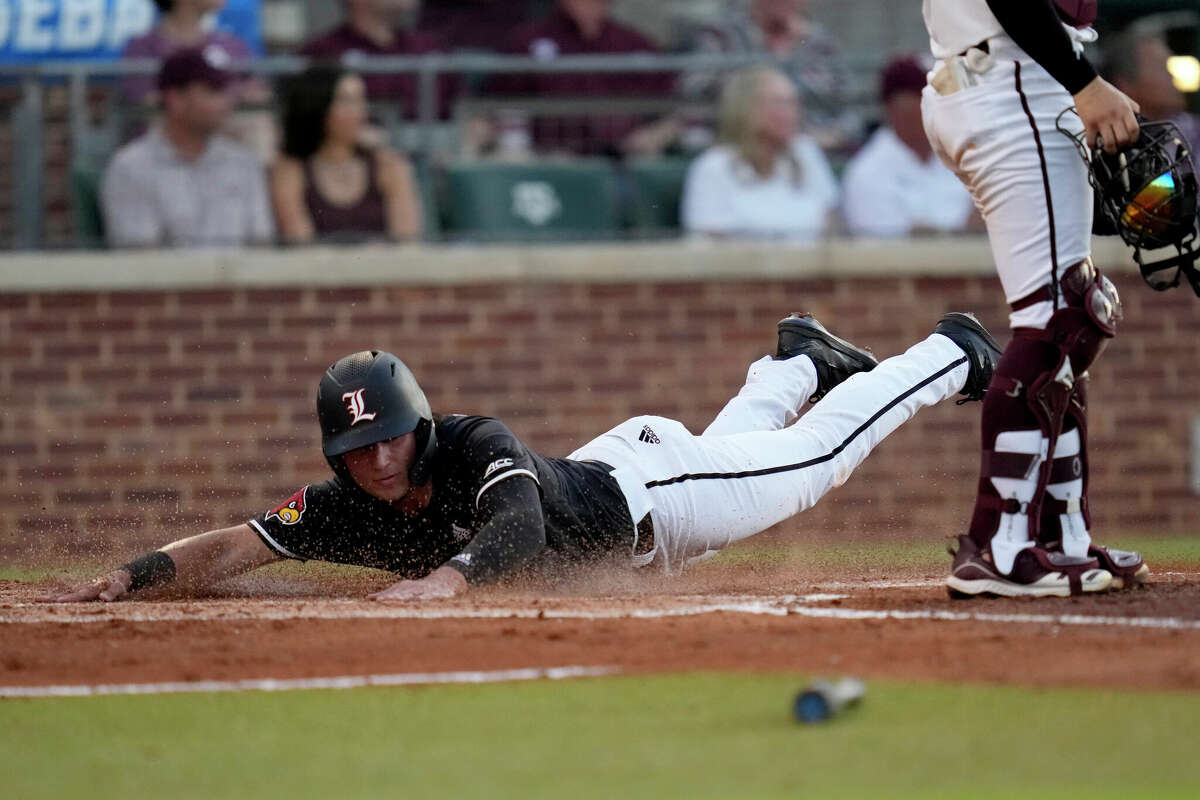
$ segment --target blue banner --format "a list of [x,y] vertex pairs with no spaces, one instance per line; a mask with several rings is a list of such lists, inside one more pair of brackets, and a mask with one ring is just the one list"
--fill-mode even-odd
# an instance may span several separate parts
[[[53,60],[109,60],[118,58],[129,39],[147,32],[155,24],[157,11],[151,0],[0,0],[0,63],[14,64]],[[260,0],[229,0],[216,17],[216,27],[242,38],[255,53],[262,54]]]

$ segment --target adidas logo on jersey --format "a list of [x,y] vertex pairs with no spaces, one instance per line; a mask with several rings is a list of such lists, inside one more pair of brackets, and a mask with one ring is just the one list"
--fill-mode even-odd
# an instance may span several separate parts
[[485,479],[494,472],[499,469],[512,466],[513,462],[513,458],[502,458],[494,461],[487,467],[483,476]]
[[661,443],[659,438],[648,425],[644,425],[642,430],[638,438],[640,441],[648,443],[657,444]]
[[457,562],[465,566],[469,566],[473,555],[469,553],[461,553],[449,559],[450,561]]

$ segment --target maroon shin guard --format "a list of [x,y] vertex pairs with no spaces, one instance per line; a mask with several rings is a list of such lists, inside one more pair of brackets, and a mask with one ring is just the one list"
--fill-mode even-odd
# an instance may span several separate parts
[[[1087,500],[1088,492],[1087,430],[1086,415],[1086,390],[1088,381],[1086,373],[1077,378],[1062,429],[1063,434],[1078,427],[1080,440],[1079,462],[1083,483],[1081,508],[1085,523],[1090,527],[1091,521]],[[1054,504],[1047,502],[1041,506],[1038,534],[1038,538],[1041,543],[1048,545],[1058,545],[1062,539],[1060,511]],[[1056,464],[1050,471],[1055,471]]]
[[[997,436],[1002,432],[1038,429],[1042,427],[1037,417],[1029,407],[1026,391],[1039,377],[1059,363],[1062,352],[1054,345],[1034,336],[1041,332],[1017,327],[998,364],[988,391],[983,400],[981,431],[982,450],[988,454],[994,449]],[[990,478],[981,466],[977,498],[969,530],[970,537],[981,549],[988,546],[999,525],[1001,511],[996,507],[999,496]]]

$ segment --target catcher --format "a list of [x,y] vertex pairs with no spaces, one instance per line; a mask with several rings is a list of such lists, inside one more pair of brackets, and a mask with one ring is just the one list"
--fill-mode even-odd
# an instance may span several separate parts
[[[343,357],[325,371],[316,393],[322,448],[335,477],[300,489],[290,499],[246,523],[179,540],[66,593],[41,599],[55,602],[111,601],[170,580],[195,589],[281,559],[319,560],[382,568],[396,573],[401,580],[370,596],[377,600],[422,600],[451,597],[546,561],[584,562],[613,557],[673,572],[812,506],[828,491],[843,483],[879,442],[920,409],[961,393],[969,400],[982,399],[1001,350],[972,314],[950,313],[939,320],[933,334],[900,355],[878,363],[872,354],[832,334],[808,314],[791,315],[778,323],[778,350],[750,365],[746,384],[699,437],[678,422],[655,416],[631,418],[562,459],[534,453],[498,420],[481,416],[435,415],[408,367],[390,353],[368,350]],[[1060,574],[1046,577],[1067,595],[1070,578]],[[806,399],[815,405],[798,420]]]

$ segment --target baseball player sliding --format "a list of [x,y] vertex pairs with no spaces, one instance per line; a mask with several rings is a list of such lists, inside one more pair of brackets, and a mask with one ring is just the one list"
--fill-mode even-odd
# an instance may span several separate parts
[[[826,492],[843,483],[882,439],[922,408],[961,393],[969,399],[982,398],[1001,351],[986,330],[969,314],[951,313],[939,320],[934,333],[902,354],[884,361],[832,334],[809,315],[792,315],[779,322],[777,352],[750,365],[746,384],[699,437],[670,419],[646,415],[628,420],[564,458],[547,458],[529,449],[500,422],[483,416],[435,415],[409,369],[392,354],[367,350],[338,359],[323,375],[316,395],[323,450],[335,477],[302,489],[280,505],[245,524],[180,540],[49,601],[113,600],[140,589],[172,581],[194,588],[282,559],[313,559],[383,568],[403,578],[370,597],[379,600],[418,600],[451,597],[535,564],[618,558],[638,567],[651,564],[672,572],[814,505]],[[810,399],[815,405],[801,418],[800,408]]]
[[936,62],[921,100],[924,122],[932,147],[966,185],[985,221],[996,265],[1011,311],[1012,339],[998,365],[982,409],[982,457],[977,499],[967,535],[962,535],[947,584],[952,595],[1057,595],[1126,587],[1145,580],[1149,571],[1139,554],[1105,548],[1091,542],[1087,496],[1086,372],[1113,334],[1122,310],[1114,286],[1096,271],[1089,258],[1094,202],[1085,167],[1069,138],[1056,130],[1056,119],[1072,105],[1078,114],[1066,116],[1066,125],[1111,153],[1138,138],[1137,105],[1097,75],[1082,53],[1083,43],[1094,39],[1095,0],[924,0],[923,12]]

